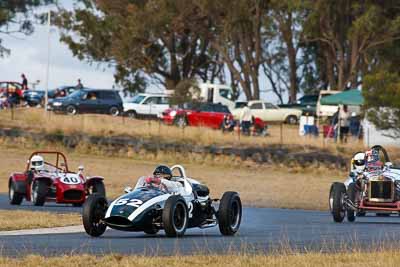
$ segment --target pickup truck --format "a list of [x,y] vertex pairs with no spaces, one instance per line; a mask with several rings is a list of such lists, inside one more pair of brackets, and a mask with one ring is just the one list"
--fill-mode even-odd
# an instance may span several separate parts
[[[285,122],[291,124],[297,124],[302,113],[302,110],[298,109],[288,108],[281,108],[271,103],[265,102],[258,100],[255,100],[247,102],[253,116],[257,117],[266,122]],[[233,115],[235,119],[240,120],[240,114],[243,108],[237,108],[232,111],[232,115]]]
[[281,108],[292,108],[301,109],[303,112],[303,114],[307,114],[311,116],[315,115],[316,113],[316,109],[319,96],[318,94],[314,95],[305,95],[298,99],[295,103],[287,104],[283,104],[277,105]]

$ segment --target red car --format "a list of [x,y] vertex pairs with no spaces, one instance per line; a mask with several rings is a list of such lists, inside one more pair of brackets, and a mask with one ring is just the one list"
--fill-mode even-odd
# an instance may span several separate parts
[[0,84],[0,93],[16,92],[21,99],[23,98],[23,94],[24,92],[22,84],[18,82],[8,81],[1,81]]
[[186,104],[181,108],[173,109],[169,109],[165,110],[162,114],[162,118],[163,122],[170,125],[174,124],[181,127],[188,126],[199,126],[208,127],[212,128],[217,129],[221,128],[225,115],[233,119],[233,117],[230,112],[228,108],[224,105],[220,104],[204,103],[200,103],[198,104]]
[[80,206],[85,202],[86,198],[89,194],[96,193],[105,196],[105,187],[103,181],[103,177],[97,176],[85,178],[83,174],[83,167],[81,167],[77,173],[73,172],[68,169],[67,159],[63,153],[55,151],[35,151],[29,158],[24,172],[16,172],[11,174],[9,178],[9,200],[11,205],[20,205],[24,198],[28,201],[32,201],[35,206],[42,206],[45,202],[50,201],[58,203],[68,203],[76,206]]

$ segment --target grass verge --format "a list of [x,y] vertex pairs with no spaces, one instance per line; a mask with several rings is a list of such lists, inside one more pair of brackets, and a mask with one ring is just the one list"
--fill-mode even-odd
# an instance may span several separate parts
[[76,213],[77,214],[70,213],[66,214],[34,211],[10,210],[0,210],[0,231],[43,228],[56,227],[75,225],[81,224],[81,218],[80,214]]
[[32,255],[17,259],[1,257],[0,260],[0,266],[24,266],[28,267],[32,266],[47,266],[51,267],[64,266],[95,266],[99,267],[106,266],[131,266],[144,267],[153,266],[157,267],[172,266],[177,266],[181,267],[188,266],[206,266],[210,267],[219,266],[228,266],[232,267],[251,266],[257,267],[262,266],[278,267],[279,266],[305,267],[314,266],[334,267],[351,266],[359,266],[374,267],[384,267],[397,266],[400,261],[400,253],[395,250],[387,251],[365,252],[360,251],[341,253],[325,254],[316,252],[300,253],[291,254],[285,253],[278,255],[250,255],[246,254],[242,255],[227,255],[219,256],[215,255],[193,256],[182,256],[156,257],[134,256],[111,255],[101,256],[100,257],[88,255],[76,256],[46,257]]

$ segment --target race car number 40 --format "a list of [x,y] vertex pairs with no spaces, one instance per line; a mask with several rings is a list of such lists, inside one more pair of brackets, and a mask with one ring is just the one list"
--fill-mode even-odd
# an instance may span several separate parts
[[121,205],[127,205],[132,206],[137,208],[143,204],[143,201],[142,201],[138,199],[134,199],[122,198],[118,200],[114,205],[118,206]]
[[80,183],[80,179],[77,177],[66,177],[68,176],[61,178],[61,182],[65,184],[78,184]]

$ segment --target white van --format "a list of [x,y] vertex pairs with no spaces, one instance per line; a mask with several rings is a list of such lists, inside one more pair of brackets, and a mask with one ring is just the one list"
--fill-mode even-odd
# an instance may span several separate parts
[[336,111],[337,113],[338,107],[337,105],[322,105],[320,104],[321,98],[327,96],[335,94],[342,92],[343,91],[333,90],[321,90],[319,94],[316,110],[316,113],[318,117],[328,117],[333,116],[333,115]]

